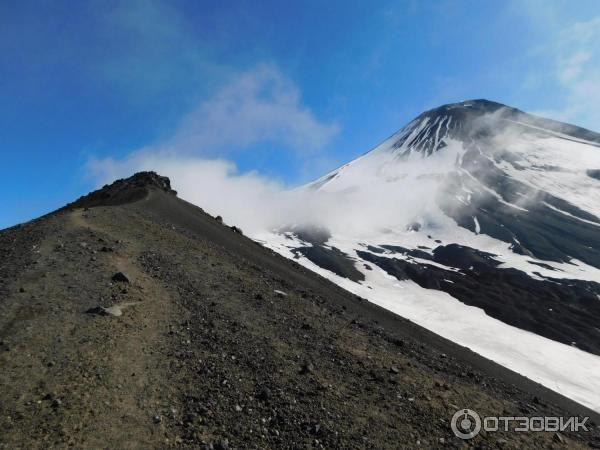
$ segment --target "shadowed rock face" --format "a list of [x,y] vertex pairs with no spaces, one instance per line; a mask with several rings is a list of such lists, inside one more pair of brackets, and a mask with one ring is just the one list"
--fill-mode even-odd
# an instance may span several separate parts
[[400,247],[380,246],[424,260],[431,260],[450,268],[461,269],[457,272],[424,263],[419,263],[411,259],[402,259],[377,255],[377,248],[372,246],[366,251],[356,251],[360,258],[382,269],[399,280],[411,280],[424,288],[444,291],[466,304],[481,308],[490,316],[509,324],[560,342],[600,355],[600,331],[597,327],[597,319],[600,315],[600,284],[581,280],[550,279],[535,279],[518,270],[497,268],[500,263],[491,254],[455,244],[434,248],[432,256],[427,257],[414,251],[402,251]]
[[[412,280],[423,288],[443,291],[466,304],[482,308],[488,315],[511,325],[569,345],[600,355],[600,332],[596,322],[600,316],[600,283],[580,280],[552,278],[534,278],[519,270],[501,267],[501,262],[496,259],[496,255],[458,244],[439,245],[430,252],[419,249],[409,249],[401,246],[384,244],[366,246],[366,251],[357,249],[355,254],[349,255],[334,247],[329,247],[320,239],[311,240],[305,233],[302,240],[313,244],[292,249],[296,257],[304,256],[318,266],[344,278],[361,283],[366,279],[364,273],[358,269],[357,261],[369,263],[380,268],[398,280]],[[390,257],[386,252],[401,254],[403,258]],[[538,261],[539,266],[551,270],[556,270]],[[429,263],[431,262],[447,267],[445,269]]]
[[147,195],[149,189],[157,189],[177,196],[177,192],[172,189],[169,178],[158,174],[152,171],[145,171],[139,172],[128,178],[124,179],[119,179],[109,185],[105,185],[100,189],[92,192],[65,206],[65,208],[74,208],[115,205],[123,204],[140,200]]
[[294,250],[295,255],[303,255],[318,266],[330,271],[344,278],[347,278],[353,281],[363,281],[365,278],[364,274],[359,271],[355,268],[355,262],[345,254],[335,247],[327,248],[319,245],[315,245],[310,247],[302,247]]
[[595,179],[600,180],[600,169],[591,169],[586,172],[588,176]]

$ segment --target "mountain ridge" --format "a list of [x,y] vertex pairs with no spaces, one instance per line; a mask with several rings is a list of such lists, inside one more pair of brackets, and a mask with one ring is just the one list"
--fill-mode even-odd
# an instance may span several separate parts
[[[0,386],[0,444],[6,447],[148,448],[345,447],[397,448],[398,441],[408,448],[442,445],[463,445],[450,431],[449,420],[458,405],[467,404],[482,414],[509,414],[586,415],[598,420],[596,413],[348,292],[310,271],[244,237],[161,186],[142,185],[118,181],[135,195],[105,186],[105,192],[120,192],[118,205],[113,197],[91,195],[94,206],[72,205],[40,219],[0,232],[0,305]],[[475,445],[492,445],[502,438],[515,448],[534,447],[582,448],[590,442],[600,442],[596,427],[589,433],[561,433],[559,443],[552,434],[534,433],[479,435]],[[139,187],[147,188],[147,195],[138,199]]]

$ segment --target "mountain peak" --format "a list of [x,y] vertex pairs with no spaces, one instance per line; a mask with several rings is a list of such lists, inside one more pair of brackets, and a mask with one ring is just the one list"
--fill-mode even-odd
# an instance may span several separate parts
[[116,180],[110,185],[105,185],[101,188],[88,194],[65,206],[65,209],[100,206],[116,205],[140,200],[146,196],[149,189],[156,189],[177,196],[177,192],[172,189],[169,177],[162,176],[153,171],[144,171],[136,173],[130,177]]
[[132,187],[132,186],[139,187],[152,187],[157,188],[166,192],[170,192],[172,191],[169,177],[159,175],[159,174],[153,171],[142,171],[136,173],[130,177],[125,179],[120,179],[114,182],[111,186],[118,184],[123,184]]
[[520,133],[535,133],[555,136],[559,134],[566,138],[572,138],[596,145],[600,144],[600,134],[580,127],[533,115],[500,103],[484,99],[475,99],[454,103],[446,104],[426,111],[418,116],[384,143],[388,148],[401,155],[417,152],[427,156],[447,146],[449,139],[459,140],[465,143],[475,140],[500,134],[509,127],[513,127],[513,131]]
[[436,111],[443,111],[448,112],[457,110],[461,110],[478,113],[492,113],[504,108],[515,110],[515,109],[501,103],[485,99],[472,99],[459,102],[445,104],[427,111],[422,114],[423,115]]
[[508,115],[514,116],[522,112],[499,103],[483,99],[477,99],[442,105],[424,112],[414,119],[392,137],[392,144],[390,149],[402,156],[416,151],[425,155],[429,155],[445,147],[448,139],[467,140],[473,130],[477,129],[480,124],[480,119],[487,115],[500,113],[503,118]]

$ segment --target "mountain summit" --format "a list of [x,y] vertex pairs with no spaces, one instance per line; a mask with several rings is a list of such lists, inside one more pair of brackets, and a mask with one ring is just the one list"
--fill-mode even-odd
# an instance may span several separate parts
[[126,179],[118,179],[109,185],[105,185],[99,189],[81,197],[75,201],[65,206],[64,209],[86,207],[115,205],[127,203],[142,199],[148,195],[150,190],[157,189],[172,195],[177,195],[177,192],[171,189],[170,178],[162,176],[152,171],[146,171],[144,172],[139,172]]
[[464,142],[476,142],[485,137],[492,138],[508,127],[520,126],[522,132],[544,132],[558,133],[573,139],[584,140],[600,145],[600,134],[575,126],[531,115],[512,107],[488,100],[479,99],[444,105],[422,113],[401,130],[390,138],[392,142],[392,148],[402,155],[415,151],[428,155],[446,146],[449,139],[460,140]]

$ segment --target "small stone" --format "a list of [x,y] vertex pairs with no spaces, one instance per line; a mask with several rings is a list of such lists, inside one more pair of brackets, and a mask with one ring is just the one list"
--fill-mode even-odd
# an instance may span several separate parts
[[283,292],[285,291],[278,290],[274,290],[274,293],[279,297],[287,297],[287,293]]
[[315,368],[313,364],[311,363],[305,363],[301,368],[300,372],[301,374],[305,374],[312,373],[313,372]]
[[57,408],[61,406],[62,405],[62,401],[60,399],[56,398],[52,401],[51,407],[52,406],[53,408]]
[[94,307],[87,310],[86,313],[99,315],[106,316],[111,316],[118,317],[122,316],[122,308],[117,305],[106,308],[101,306]]
[[237,412],[241,412],[243,410],[241,406],[240,405],[236,405],[235,407],[235,411]]
[[271,396],[271,391],[267,388],[265,387],[260,390],[260,391],[257,395],[257,399],[261,400],[262,401],[267,401]]
[[398,374],[400,372],[398,368],[399,367],[393,366],[390,367],[390,372],[396,374]]
[[160,423],[162,422],[162,418],[161,415],[155,415],[153,418],[153,422],[156,424]]
[[223,439],[215,444],[214,446],[215,450],[229,450],[229,443],[227,439]]
[[120,282],[129,283],[130,281],[129,277],[124,273],[122,272],[117,272],[112,276],[112,280],[116,282]]

